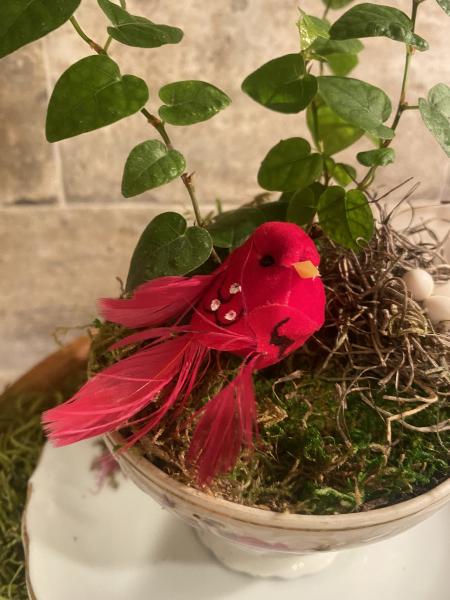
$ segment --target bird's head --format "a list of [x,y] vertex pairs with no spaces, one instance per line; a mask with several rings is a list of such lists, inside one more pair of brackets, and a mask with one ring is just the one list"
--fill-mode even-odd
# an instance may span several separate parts
[[268,222],[257,228],[250,239],[253,249],[253,263],[252,268],[256,270],[263,279],[269,275],[269,271],[278,272],[287,270],[295,273],[302,279],[314,279],[320,275],[318,268],[320,261],[320,256],[311,238],[298,226],[292,223],[280,222]]

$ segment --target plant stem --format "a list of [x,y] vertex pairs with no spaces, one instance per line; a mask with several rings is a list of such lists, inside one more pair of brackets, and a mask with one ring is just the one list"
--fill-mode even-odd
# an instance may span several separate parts
[[[392,131],[396,131],[402,115],[405,110],[416,109],[419,107],[415,105],[409,106],[406,100],[410,69],[411,60],[414,50],[412,46],[406,44],[406,50],[401,89],[400,96],[397,108],[391,127]],[[358,188],[364,190],[372,183],[378,166],[373,166],[368,171],[362,181],[358,184]],[[415,30],[418,6],[425,0],[412,0],[412,11],[411,15],[412,27],[413,34]],[[380,143],[380,148],[386,148],[391,144],[392,139]]]
[[105,44],[104,47],[103,46],[105,52],[107,52],[111,43],[113,39],[111,35],[109,35]]
[[322,154],[323,150],[322,145],[320,141],[319,131],[318,110],[317,103],[314,98],[311,103],[311,112],[313,124],[313,138],[317,151]]
[[[200,210],[198,201],[196,195],[195,188],[192,181],[193,174],[183,173],[181,178],[191,200],[197,225],[203,228],[204,222]],[[162,121],[157,117],[151,113],[144,107],[140,112],[144,115],[148,123],[154,127],[158,132],[169,150],[173,149],[173,145]],[[110,35],[104,48],[88,37],[79,24],[75,17],[71,17],[70,21],[76,31],[80,36],[93,50],[99,54],[107,55],[107,50],[112,39]],[[213,247],[212,256],[219,264],[221,261]],[[120,0],[121,6],[125,9],[126,5],[125,0]]]
[[328,1],[324,10],[322,17],[322,19],[324,19],[326,18],[331,7],[331,0],[328,0]]
[[96,52],[99,54],[106,54],[106,51],[98,44],[89,37],[83,30],[74,16],[70,17],[70,21],[74,28],[82,39]]

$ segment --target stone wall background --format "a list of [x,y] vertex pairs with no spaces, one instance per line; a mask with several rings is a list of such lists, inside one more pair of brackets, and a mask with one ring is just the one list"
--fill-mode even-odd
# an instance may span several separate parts
[[[156,213],[173,208],[190,211],[185,191],[179,180],[126,203],[119,193],[123,165],[132,146],[156,135],[139,114],[107,128],[49,146],[44,137],[45,113],[49,95],[57,78],[71,64],[90,52],[68,23],[59,30],[0,61],[0,384],[8,381],[55,347],[51,332],[58,326],[84,325],[95,315],[95,297],[117,293],[116,275],[125,277],[130,254],[141,230]],[[219,198],[227,208],[247,200],[259,191],[256,181],[257,167],[269,148],[285,136],[307,135],[303,115],[283,116],[258,106],[240,91],[240,84],[246,75],[269,59],[298,49],[296,22],[298,5],[308,12],[320,14],[323,4],[318,0],[231,0],[222,2],[143,0],[128,0],[129,11],[180,27],[186,32],[182,44],[151,50],[130,48],[113,42],[110,55],[119,62],[122,72],[142,76],[150,86],[150,108],[156,111],[159,86],[180,79],[203,79],[219,86],[233,98],[232,106],[208,122],[185,128],[171,128],[172,139],[187,158],[189,170],[196,172],[196,184],[205,213]],[[450,172],[445,155],[433,140],[414,110],[404,115],[394,146],[399,157],[394,166],[385,168],[378,185],[384,190],[412,176],[422,183],[415,197],[434,203],[450,199]],[[418,32],[430,42],[431,51],[416,54],[412,62],[409,99],[413,103],[437,82],[450,82],[449,20],[434,0],[427,0],[420,8]],[[396,106],[404,57],[401,44],[387,40],[364,40],[366,50],[354,75],[384,88]],[[91,38],[104,42],[106,21],[95,0],[84,0],[76,16]],[[410,0],[389,3],[409,13]]]

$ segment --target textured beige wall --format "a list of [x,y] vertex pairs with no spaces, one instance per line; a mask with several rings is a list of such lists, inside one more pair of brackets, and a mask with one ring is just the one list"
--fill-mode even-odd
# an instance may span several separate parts
[[[68,24],[45,38],[0,61],[0,212],[0,341],[1,377],[4,382],[52,347],[50,332],[58,325],[82,324],[94,315],[94,298],[116,291],[115,275],[125,276],[129,254],[141,229],[155,213],[175,207],[189,210],[186,194],[179,180],[127,203],[120,197],[120,180],[125,159],[133,145],[156,135],[139,114],[107,128],[50,146],[46,143],[43,131],[48,94],[59,75],[76,60],[90,53]],[[257,192],[256,175],[259,163],[269,148],[283,137],[306,134],[303,115],[284,116],[264,110],[239,91],[243,77],[267,60],[299,48],[296,27],[297,5],[315,14],[322,5],[320,0],[226,0],[222,2],[142,0],[128,0],[129,11],[181,27],[186,32],[182,44],[147,51],[112,43],[111,54],[126,72],[144,77],[151,90],[150,109],[158,109],[157,91],[162,84],[185,78],[200,78],[214,83],[227,92],[233,100],[231,107],[208,122],[185,128],[170,128],[174,143],[186,156],[190,170],[195,171],[200,200],[207,209],[218,197],[228,206],[242,202]],[[413,175],[421,184],[418,196],[433,202],[450,197],[447,159],[413,111],[405,114],[395,142],[399,160],[384,170],[378,186],[383,189]],[[420,8],[418,32],[430,41],[431,51],[414,56],[409,99],[413,103],[438,81],[450,82],[449,20],[434,0],[427,0]],[[403,61],[403,46],[390,40],[365,40],[367,49],[354,75],[384,88],[396,104]],[[91,37],[103,41],[105,20],[95,0],[84,0],[78,18]],[[389,3],[409,12],[410,0]]]

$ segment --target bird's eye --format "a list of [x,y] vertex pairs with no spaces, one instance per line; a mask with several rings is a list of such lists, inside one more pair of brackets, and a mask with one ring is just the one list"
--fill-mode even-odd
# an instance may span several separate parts
[[260,265],[264,267],[268,267],[273,265],[275,264],[275,260],[273,257],[273,256],[267,254],[262,257],[259,262],[260,262]]

